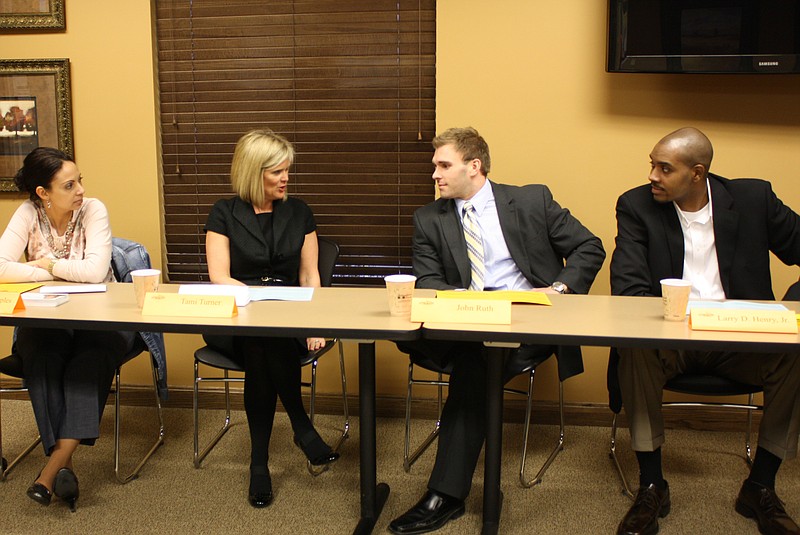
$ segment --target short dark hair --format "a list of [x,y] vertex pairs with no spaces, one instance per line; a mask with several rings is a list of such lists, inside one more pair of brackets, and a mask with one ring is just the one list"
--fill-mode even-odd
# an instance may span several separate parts
[[445,145],[452,144],[457,152],[461,155],[464,163],[478,158],[481,162],[481,172],[487,177],[491,167],[491,162],[488,145],[484,139],[477,130],[471,127],[465,127],[463,128],[451,128],[434,138],[432,142],[434,148],[437,149]]
[[66,160],[74,163],[74,159],[58,149],[47,147],[38,147],[26,156],[21,167],[15,175],[14,182],[19,190],[28,192],[31,200],[38,200],[36,189],[40,186],[45,189],[49,189],[54,176],[59,172]]

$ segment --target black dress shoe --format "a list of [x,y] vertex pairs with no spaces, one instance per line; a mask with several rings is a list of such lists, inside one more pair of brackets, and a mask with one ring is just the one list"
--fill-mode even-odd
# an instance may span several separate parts
[[50,490],[41,483],[34,482],[27,490],[28,497],[41,504],[47,507],[51,502],[52,498],[52,494]]
[[329,464],[335,461],[340,457],[339,453],[332,450],[322,439],[315,429],[312,428],[301,435],[295,435],[294,439],[294,443],[301,448],[309,462],[315,466],[320,466]]
[[671,505],[668,484],[664,490],[652,484],[646,487],[640,487],[633,504],[619,525],[617,531],[617,535],[651,535],[659,532],[658,518],[663,518],[669,513]]
[[264,508],[270,505],[273,501],[274,497],[272,489],[271,480],[269,473],[264,474],[250,474],[250,480],[248,500],[251,506],[255,508]]
[[434,531],[444,526],[449,520],[456,519],[463,515],[465,511],[464,501],[441,494],[429,489],[419,502],[405,513],[391,522],[388,530],[397,535],[421,534]]
[[79,490],[77,477],[71,469],[66,467],[58,470],[55,481],[53,492],[56,496],[66,503],[72,512],[76,512],[76,505],[79,494]]
[[760,533],[767,535],[795,535],[800,534],[800,528],[785,511],[783,503],[778,497],[774,490],[745,479],[735,504],[735,510],[744,517],[756,519]]

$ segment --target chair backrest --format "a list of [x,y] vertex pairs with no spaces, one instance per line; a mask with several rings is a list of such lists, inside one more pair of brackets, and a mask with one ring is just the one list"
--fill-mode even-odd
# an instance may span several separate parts
[[143,245],[133,241],[121,238],[114,237],[112,240],[112,267],[115,277],[118,282],[133,282],[129,272],[139,269],[147,269],[151,267],[151,263],[149,255]]
[[800,281],[797,281],[790,286],[787,291],[783,299],[785,301],[800,301]]
[[326,287],[330,287],[332,283],[333,273],[339,254],[339,247],[337,243],[325,237],[318,237],[318,246],[319,250],[318,259],[318,268],[320,276],[321,286]]

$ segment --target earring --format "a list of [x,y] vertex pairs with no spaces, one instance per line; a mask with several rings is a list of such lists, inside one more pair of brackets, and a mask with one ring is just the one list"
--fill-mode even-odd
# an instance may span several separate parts
[[52,206],[51,201],[48,200],[46,205],[47,209],[51,209]]

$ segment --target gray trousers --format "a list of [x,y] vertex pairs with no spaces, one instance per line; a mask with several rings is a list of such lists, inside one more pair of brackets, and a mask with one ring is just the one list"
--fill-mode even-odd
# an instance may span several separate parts
[[45,454],[49,455],[58,439],[78,439],[82,444],[93,445],[99,434],[99,425],[116,368],[120,365],[133,346],[135,333],[110,331],[88,331],[59,329],[19,328],[14,350],[22,357],[24,375]]
[[668,380],[684,372],[712,373],[744,383],[763,386],[764,392],[764,411],[759,430],[758,445],[782,459],[790,459],[796,457],[800,427],[800,355],[720,352],[707,352],[620,348],[619,379],[623,404],[630,426],[632,448],[636,451],[654,451],[664,443],[664,428],[661,408],[663,388]]

